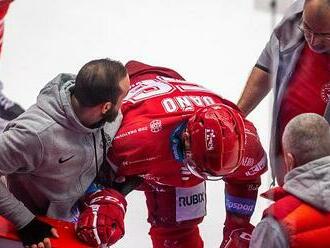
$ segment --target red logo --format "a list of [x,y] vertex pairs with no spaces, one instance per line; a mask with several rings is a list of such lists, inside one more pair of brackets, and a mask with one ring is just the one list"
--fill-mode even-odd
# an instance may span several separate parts
[[150,128],[151,132],[156,133],[162,130],[162,124],[161,120],[154,120],[150,122]]
[[205,140],[206,148],[209,152],[210,151],[214,150],[215,144],[215,133],[213,129],[205,129]]
[[321,97],[324,102],[327,103],[330,101],[330,82],[328,83],[323,85],[321,91]]

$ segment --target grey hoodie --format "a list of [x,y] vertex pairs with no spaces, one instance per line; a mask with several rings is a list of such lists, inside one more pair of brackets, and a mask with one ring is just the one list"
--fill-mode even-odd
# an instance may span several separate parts
[[[87,128],[80,123],[71,106],[71,90],[73,89],[75,76],[70,74],[60,74],[43,88],[37,98],[37,103],[16,119],[9,123],[3,134],[0,134],[0,175],[7,175],[9,191],[3,183],[0,183],[0,213],[14,223],[17,228],[21,228],[31,221],[35,215],[47,215],[51,217],[63,219],[69,218],[71,214],[71,209],[75,203],[84,193],[94,179],[103,159],[103,144],[101,134],[101,128],[91,129]],[[122,116],[120,113],[114,123],[105,123],[104,128],[108,148],[121,122]]]
[[[288,192],[314,207],[321,210],[330,211],[330,155],[317,160],[312,161],[306,164],[296,168],[289,172],[285,177],[285,182],[283,188]],[[250,244],[250,248],[259,248],[263,247],[272,248],[284,248],[289,247],[287,239],[285,234],[276,220],[271,217],[266,217],[258,224],[254,230]]]

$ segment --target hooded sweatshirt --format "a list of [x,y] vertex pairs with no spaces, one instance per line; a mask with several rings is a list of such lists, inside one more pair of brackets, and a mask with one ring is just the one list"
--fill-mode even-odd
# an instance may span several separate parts
[[9,123],[3,134],[0,134],[0,175],[7,175],[8,188],[0,182],[0,214],[12,222],[18,229],[23,227],[27,224],[37,215],[46,215],[54,218],[65,219],[70,218],[72,208],[76,202],[84,193],[95,178],[103,159],[103,147],[101,129],[104,129],[107,150],[121,122],[122,117],[120,113],[113,123],[105,123],[104,127],[90,129],[82,125],[72,109],[71,98],[75,76],[70,74],[60,74],[42,89],[37,98],[37,103],[16,119]]
[[[330,211],[330,155],[322,158],[312,161],[296,168],[291,171],[286,175],[284,180],[285,182],[283,186],[284,190],[298,198],[313,207],[320,210],[328,212]],[[273,248],[284,248],[289,247],[289,244],[286,235],[281,228],[278,222],[272,217],[268,216],[261,221],[256,227],[253,232],[250,244],[250,248],[258,248],[262,247]]]

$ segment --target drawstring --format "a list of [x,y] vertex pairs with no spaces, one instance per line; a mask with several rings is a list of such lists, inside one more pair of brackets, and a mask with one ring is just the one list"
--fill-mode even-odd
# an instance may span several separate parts
[[[106,156],[106,140],[104,130],[102,127],[101,132],[102,141],[103,153],[103,159],[101,167],[103,167],[107,166],[103,164],[105,164]],[[94,133],[92,133],[93,139],[94,151],[95,155],[96,171],[96,178],[98,178],[99,174],[98,160],[97,153],[96,145],[96,141]]]
[[102,139],[103,149],[103,163],[105,162],[106,156],[106,140],[104,130],[102,127],[101,132]]
[[133,177],[126,180],[124,184],[115,182],[115,173],[111,166],[107,163],[106,157],[107,153],[106,144],[106,139],[104,130],[102,127],[101,132],[103,151],[103,160],[99,170],[97,164],[96,143],[94,134],[93,133],[93,137],[95,152],[96,166],[97,172],[96,176],[95,183],[100,187],[114,188],[123,194],[126,195],[133,190],[143,182],[143,179],[139,177]]
[[96,140],[94,134],[93,135],[93,139],[95,152],[96,170],[96,177],[95,181],[97,185],[98,184],[108,187],[112,187],[112,184],[115,177],[114,172],[111,167],[106,161],[106,151],[107,153],[106,144],[106,139],[104,130],[102,127],[101,132],[101,133],[103,152],[103,160],[101,165],[100,168],[98,167],[97,158]]
[[98,177],[99,172],[98,163],[97,152],[96,145],[96,141],[94,133],[92,133],[93,140],[94,150],[95,157],[96,171],[96,177]]

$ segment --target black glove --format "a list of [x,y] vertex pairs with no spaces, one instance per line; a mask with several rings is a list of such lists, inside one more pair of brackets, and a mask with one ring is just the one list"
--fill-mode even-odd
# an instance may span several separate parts
[[30,246],[34,244],[39,244],[37,243],[43,242],[44,238],[50,237],[54,237],[53,236],[51,232],[52,226],[35,218],[32,221],[22,228],[18,230],[18,233],[24,246]]

